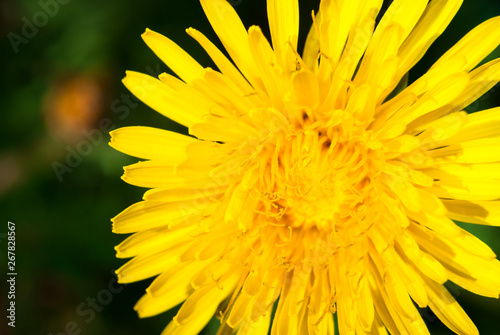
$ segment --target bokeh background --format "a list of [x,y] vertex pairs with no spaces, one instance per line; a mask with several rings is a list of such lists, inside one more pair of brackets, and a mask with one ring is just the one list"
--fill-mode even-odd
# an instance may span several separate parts
[[[6,325],[5,312],[7,300],[5,279],[0,280],[0,334],[44,335],[83,334],[100,335],[159,334],[174,314],[175,310],[152,318],[140,320],[132,308],[150,282],[145,281],[123,287],[117,286],[113,273],[124,261],[115,259],[113,247],[125,238],[111,233],[110,218],[140,199],[145,190],[127,185],[120,179],[123,166],[137,161],[115,151],[107,145],[109,130],[123,126],[142,125],[185,131],[186,130],[133,99],[120,82],[126,69],[157,75],[168,70],[144,44],[140,36],[146,27],[167,35],[183,47],[205,66],[214,66],[200,47],[186,35],[184,29],[193,26],[218,43],[196,0],[175,1],[67,0],[0,0],[0,174],[0,278],[6,278],[6,241],[7,221],[15,222],[17,229],[17,319],[15,331]],[[489,0],[466,0],[457,17],[411,74],[410,81],[422,74],[438,57],[468,31],[481,22],[500,13],[500,2]],[[454,295],[476,323],[482,334],[499,334],[500,301],[476,296],[450,285]],[[259,24],[267,34],[265,0],[231,0],[246,25]],[[500,228],[463,225],[491,246],[500,255]],[[468,109],[474,111],[500,105],[500,85],[496,87]],[[310,22],[310,11],[318,7],[319,1],[301,1],[303,29],[301,39],[302,45]],[[429,326],[433,334],[452,334],[429,314]],[[213,320],[203,334],[215,334],[218,320]],[[500,57],[498,48],[488,59]]]

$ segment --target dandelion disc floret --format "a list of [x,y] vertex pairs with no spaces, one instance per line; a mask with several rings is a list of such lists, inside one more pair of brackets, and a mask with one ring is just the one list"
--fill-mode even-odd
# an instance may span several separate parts
[[123,81],[127,88],[147,105],[189,129],[189,136],[150,127],[127,127],[112,131],[111,147],[144,160],[125,168],[124,181],[148,189],[142,201],[129,207],[113,219],[113,232],[131,235],[115,248],[119,258],[133,258],[116,271],[122,284],[156,277],[135,307],[141,317],[153,316],[183,304],[162,334],[198,334],[214,315],[221,320],[219,334],[334,334],[336,326],[341,334],[429,334],[418,308],[429,308],[455,334],[478,334],[477,328],[443,285],[447,280],[481,296],[500,297],[500,262],[488,246],[453,221],[500,226],[500,107],[469,114],[464,109],[500,81],[500,59],[481,64],[500,42],[500,17],[492,18],[471,31],[437,61],[422,77],[407,85],[407,74],[457,13],[462,1],[436,0],[394,0],[378,22],[381,0],[322,0],[301,55],[298,51],[298,0],[267,0],[271,42],[266,39],[259,27],[245,28],[231,5],[224,0],[201,0],[202,7],[230,57],[226,56],[200,32],[190,27],[187,31],[208,53],[218,70],[203,67],[169,39],[148,29],[142,36],[146,43],[179,77],[163,74],[156,78],[130,71]]

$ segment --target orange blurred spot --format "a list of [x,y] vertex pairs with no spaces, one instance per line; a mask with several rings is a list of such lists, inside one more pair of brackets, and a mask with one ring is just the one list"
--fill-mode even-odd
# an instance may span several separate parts
[[64,78],[55,83],[47,95],[45,106],[45,117],[48,129],[52,135],[69,143],[74,144],[83,138],[82,132],[93,128],[104,112],[104,93],[102,81],[92,75],[81,74]]

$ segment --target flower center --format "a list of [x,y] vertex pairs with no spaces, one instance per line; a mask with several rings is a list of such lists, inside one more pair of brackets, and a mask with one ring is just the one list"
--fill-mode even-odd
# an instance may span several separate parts
[[279,138],[272,154],[268,168],[271,183],[266,186],[272,186],[272,191],[268,189],[265,195],[267,201],[266,212],[280,223],[295,228],[310,229],[315,228],[320,231],[338,233],[341,239],[340,244],[346,245],[368,230],[372,224],[374,212],[373,202],[377,200],[380,189],[379,175],[385,161],[379,145],[364,128],[348,121],[329,128],[315,129],[308,128]]

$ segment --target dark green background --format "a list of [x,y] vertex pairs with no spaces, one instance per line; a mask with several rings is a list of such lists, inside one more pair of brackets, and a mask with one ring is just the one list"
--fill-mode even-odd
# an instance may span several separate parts
[[[43,111],[53,85],[68,76],[90,75],[101,83],[102,111],[95,122],[88,125],[87,130],[98,129],[98,121],[108,117],[113,128],[134,125],[146,125],[179,130],[183,129],[141,104],[127,110],[112,108],[114,102],[127,92],[120,82],[126,69],[147,72],[148,66],[155,71],[169,71],[142,42],[140,35],[147,27],[169,36],[207,67],[213,65],[198,45],[185,34],[184,29],[191,26],[203,32],[215,42],[215,37],[196,0],[174,1],[67,0],[28,43],[19,45],[19,53],[15,53],[7,37],[10,32],[21,36],[24,17],[30,20],[42,9],[37,0],[0,0],[0,62],[2,70],[0,76],[0,234],[5,234],[8,220],[15,222],[17,229],[17,318],[15,334],[32,335],[64,332],[68,322],[74,322],[82,334],[102,335],[159,334],[172,317],[173,311],[141,321],[132,308],[150,281],[145,281],[127,286],[121,292],[113,294],[108,304],[97,303],[99,310],[91,320],[87,299],[106,298],[104,291],[113,280],[112,270],[124,263],[115,259],[113,247],[125,237],[111,234],[110,218],[139,199],[145,190],[127,185],[120,180],[123,165],[134,163],[134,159],[112,150],[107,144],[109,137],[106,132],[71,173],[64,174],[61,183],[52,168],[53,161],[63,163],[68,153],[67,142],[49,133]],[[500,14],[500,2],[488,0],[466,0],[455,21],[411,74],[412,81],[430,66],[434,60],[469,30],[486,19]],[[454,294],[475,322],[482,334],[498,334],[500,301],[476,296],[459,289],[453,289]],[[233,0],[246,25],[259,24],[267,32],[264,0]],[[0,235],[0,334],[10,334],[12,330],[5,325],[6,281],[6,235]],[[500,228],[464,225],[488,243],[499,255],[500,251]],[[476,110],[500,105],[500,85],[470,108]],[[317,8],[319,1],[302,1],[303,26],[302,44],[310,22],[310,10]],[[428,322],[433,334],[451,334],[439,321]],[[213,320],[205,334],[214,334],[218,322]],[[77,313],[78,305],[83,309],[84,317]],[[500,57],[498,50],[491,58]]]

